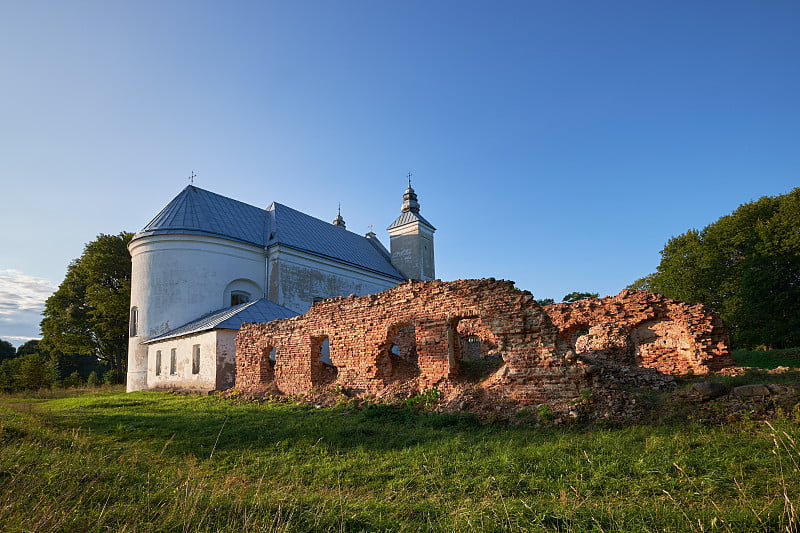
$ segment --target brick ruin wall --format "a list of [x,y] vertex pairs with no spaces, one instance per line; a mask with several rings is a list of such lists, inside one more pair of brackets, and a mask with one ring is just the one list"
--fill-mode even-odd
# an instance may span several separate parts
[[614,297],[589,298],[570,303],[553,304],[543,307],[561,333],[561,338],[580,354],[592,354],[596,357],[604,357],[618,364],[656,369],[669,374],[706,373],[735,365],[730,357],[728,336],[723,322],[712,310],[699,304],[689,304],[641,290],[624,290]]
[[[656,370],[627,371],[638,362],[628,354],[630,346],[644,346],[650,337],[684,331],[675,342],[655,343],[642,359],[644,365],[674,371],[685,369],[700,371],[727,365],[725,361],[715,362],[713,357],[724,357],[720,321],[700,307],[634,293],[608,303],[559,305],[542,308],[528,291],[517,290],[512,282],[489,278],[478,280],[407,282],[379,294],[333,298],[318,302],[305,315],[266,323],[244,325],[237,336],[237,369],[236,388],[244,392],[278,391],[288,394],[303,394],[340,385],[354,395],[375,394],[397,385],[412,382],[419,392],[436,387],[443,392],[468,385],[523,404],[570,405],[586,388],[598,392],[611,391],[625,380],[652,385]],[[478,358],[495,359],[497,370],[473,383],[466,374],[467,360]],[[579,356],[570,347],[571,336],[579,329],[587,326],[594,337],[586,336],[581,345],[598,352]],[[680,347],[680,364],[668,365],[667,346]],[[601,328],[614,329],[617,335],[601,334]]]

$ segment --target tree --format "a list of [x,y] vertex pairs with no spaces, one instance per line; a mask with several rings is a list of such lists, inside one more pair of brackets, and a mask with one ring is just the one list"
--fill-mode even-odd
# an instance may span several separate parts
[[0,361],[14,358],[16,355],[16,350],[10,342],[0,339]]
[[540,306],[551,305],[555,303],[554,299],[550,298],[545,298],[541,299],[538,299],[537,302]]
[[17,350],[17,356],[25,355],[33,353],[41,353],[44,351],[39,348],[39,340],[29,340],[20,346]]
[[117,235],[100,234],[95,240],[87,244],[81,257],[70,263],[65,278],[56,291],[46,302],[41,327],[43,336],[40,346],[54,354],[78,354],[91,355],[107,363],[116,374],[118,382],[123,382],[126,368],[130,290],[131,262],[127,247],[132,237],[131,233],[122,232]]
[[718,311],[728,327],[734,345],[741,347],[764,345],[778,348],[800,346],[800,187],[789,193],[774,197],[767,197],[742,205],[730,215],[721,218],[700,231],[692,230],[669,240],[661,252],[662,258],[656,272],[635,282],[630,288],[644,288],[679,300],[711,306]]
[[599,293],[579,292],[571,292],[563,297],[562,302],[566,302],[568,303],[583,299],[590,298],[595,298],[599,297]]
[[50,388],[57,379],[57,370],[52,361],[45,358],[38,354],[32,354],[24,355],[19,358],[18,374],[16,375],[17,387],[24,390],[36,390],[44,388]]

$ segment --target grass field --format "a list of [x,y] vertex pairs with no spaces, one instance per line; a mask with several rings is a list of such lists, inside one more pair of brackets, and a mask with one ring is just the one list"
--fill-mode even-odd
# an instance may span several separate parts
[[733,350],[731,354],[736,364],[743,366],[772,369],[780,366],[784,366],[792,368],[800,368],[800,348],[786,349],[763,351]]
[[51,398],[0,397],[0,531],[636,531],[797,531],[800,479],[799,423],[781,419],[770,424],[745,420],[718,428],[691,423],[627,427],[622,429],[550,428],[481,424],[468,415],[440,415],[393,407],[319,409],[294,403],[253,404],[215,397],[105,391],[53,394]]

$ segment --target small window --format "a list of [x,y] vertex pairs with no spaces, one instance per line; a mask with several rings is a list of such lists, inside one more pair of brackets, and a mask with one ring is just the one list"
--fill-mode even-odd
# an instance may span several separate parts
[[230,305],[233,306],[242,304],[250,301],[250,293],[242,291],[232,291],[231,296]]
[[193,345],[192,369],[192,374],[199,374],[200,368],[200,345]]
[[155,359],[155,375],[157,376],[161,375],[161,351],[157,349]]
[[177,372],[177,361],[176,350],[174,347],[172,350],[171,348],[170,359],[170,375],[175,375]]
[[129,332],[129,336],[133,337],[137,336],[138,324],[138,307],[132,307],[130,313]]

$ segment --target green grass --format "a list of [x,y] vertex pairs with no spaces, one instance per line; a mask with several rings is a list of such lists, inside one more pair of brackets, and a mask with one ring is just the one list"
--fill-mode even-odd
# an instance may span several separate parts
[[773,369],[783,365],[792,368],[800,368],[800,348],[762,351],[732,350],[731,355],[737,365],[769,369]]
[[548,428],[481,424],[469,415],[440,415],[393,407],[316,409],[293,403],[253,404],[215,397],[106,391],[30,399],[0,397],[0,531],[535,531],[798,531],[797,503],[800,499],[800,453],[796,445],[800,430],[796,421],[784,420],[769,424],[746,421],[720,428],[696,424],[635,426],[622,429]]

